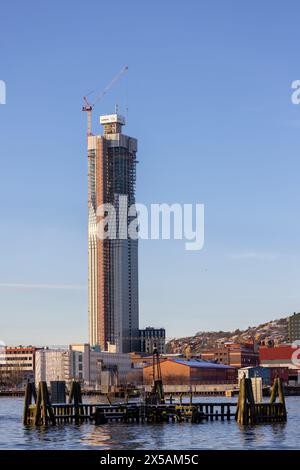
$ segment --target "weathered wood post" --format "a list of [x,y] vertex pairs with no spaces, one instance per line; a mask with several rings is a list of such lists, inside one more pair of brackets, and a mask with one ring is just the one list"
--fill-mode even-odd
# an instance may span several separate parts
[[97,425],[106,424],[107,422],[107,420],[105,416],[104,411],[99,408],[96,408],[94,418],[95,416],[95,424]]
[[42,424],[47,425],[48,423],[47,404],[47,400],[45,392],[45,382],[41,382],[41,418]]
[[78,382],[74,382],[74,398],[75,416],[75,423],[78,424],[79,424],[80,420],[80,404],[82,403],[81,392],[81,388],[79,383]]
[[80,405],[82,404],[82,400],[81,387],[79,382],[73,381],[72,384],[69,399],[69,403],[71,404],[73,400],[74,404],[74,408],[75,422],[77,425],[80,421]]
[[221,420],[224,421],[224,404],[221,404]]
[[36,405],[34,417],[34,423],[36,426],[40,425],[41,413],[41,381],[38,386],[37,397],[36,401]]
[[37,426],[42,425],[48,425],[49,419],[54,426],[56,424],[56,420],[50,401],[48,392],[47,383],[45,382],[40,382],[38,388],[34,420],[34,424]]
[[45,410],[48,417],[49,414],[49,418],[53,426],[54,425],[56,424],[56,419],[53,410],[52,405],[50,401],[48,389],[46,381],[45,383],[44,381],[42,386],[43,390],[43,395],[45,403]]
[[240,378],[240,386],[237,405],[235,418],[238,423],[241,424],[245,424],[243,423],[244,419],[243,419],[245,404],[245,374],[241,380]]
[[270,404],[274,404],[276,401],[277,396],[278,396],[279,402],[281,405],[280,409],[281,408],[279,412],[283,421],[286,421],[287,417],[287,413],[286,408],[283,386],[281,379],[277,376],[278,377],[275,377],[271,391],[270,402]]
[[271,404],[276,402],[276,400],[278,393],[278,384],[277,377],[275,377],[273,383],[272,388],[271,386],[270,402]]
[[252,387],[251,379],[246,379],[245,374],[240,381],[240,388],[237,407],[236,413],[235,417],[238,423],[243,425],[252,424],[256,423],[257,421],[256,409],[254,399]]
[[278,380],[278,384],[279,398],[279,402],[282,406],[281,416],[285,422],[287,419],[286,403],[285,402],[284,389],[282,381],[279,377]]
[[25,395],[24,402],[23,423],[25,425],[30,424],[30,415],[29,410],[31,405],[33,401],[36,402],[36,393],[35,384],[29,381],[26,385]]

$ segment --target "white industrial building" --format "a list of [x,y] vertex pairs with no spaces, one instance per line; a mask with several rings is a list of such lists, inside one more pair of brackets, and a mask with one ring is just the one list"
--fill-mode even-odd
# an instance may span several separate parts
[[46,381],[49,385],[51,381],[64,380],[67,384],[74,380],[79,380],[86,388],[99,388],[103,386],[126,384],[128,375],[131,369],[131,357],[127,354],[105,351],[102,352],[92,349],[89,344],[74,344],[65,349],[51,349],[47,348],[39,350],[36,353],[35,382]]

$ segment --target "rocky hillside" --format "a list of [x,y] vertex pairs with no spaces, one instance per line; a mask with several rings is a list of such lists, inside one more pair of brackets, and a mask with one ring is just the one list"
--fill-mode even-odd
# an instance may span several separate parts
[[188,351],[193,354],[199,353],[204,349],[214,348],[223,343],[230,341],[230,342],[245,343],[254,340],[259,344],[266,344],[270,341],[272,341],[276,344],[282,343],[287,341],[287,318],[281,318],[283,319],[276,320],[254,327],[249,327],[245,330],[226,331],[212,332],[199,332],[194,335],[196,336],[171,339],[167,344],[167,353],[185,353]]

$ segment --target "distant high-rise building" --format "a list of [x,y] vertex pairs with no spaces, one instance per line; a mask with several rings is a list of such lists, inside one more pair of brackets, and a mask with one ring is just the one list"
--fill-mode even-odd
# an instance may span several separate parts
[[164,328],[159,328],[147,327],[140,330],[140,338],[141,344],[140,349],[142,353],[147,353],[152,354],[155,348],[159,354],[165,354],[165,349],[166,333]]
[[288,318],[288,337],[290,342],[294,342],[295,341],[300,340],[300,313],[294,313],[293,315]]
[[111,204],[115,208],[117,217],[117,227],[120,218],[124,221],[125,213],[125,229],[129,227],[130,219],[127,210],[135,201],[136,162],[137,140],[122,133],[122,127],[125,123],[125,119],[117,114],[100,116],[100,122],[104,128],[103,135],[88,135],[89,214],[88,229],[88,293],[89,315],[89,341],[92,346],[99,346],[101,350],[107,350],[111,345],[115,345],[116,352],[127,352],[139,350],[139,317],[138,294],[138,241],[117,233],[117,239],[106,238],[102,239],[97,236],[97,224],[99,220],[96,209],[103,204]]

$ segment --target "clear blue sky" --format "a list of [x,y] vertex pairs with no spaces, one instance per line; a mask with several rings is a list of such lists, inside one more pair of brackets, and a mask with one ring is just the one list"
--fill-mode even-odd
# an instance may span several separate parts
[[185,251],[183,242],[147,241],[140,242],[140,325],[166,326],[168,337],[192,334],[200,330],[241,328],[289,314],[300,309],[299,203],[300,145],[300,107],[291,104],[291,82],[299,78],[300,2],[198,0],[180,1],[57,1],[19,1],[1,2],[1,56],[0,79],[7,83],[7,104],[0,107],[0,196],[1,220],[0,243],[0,339],[7,343],[56,344],[87,340],[87,177],[85,141],[85,115],[81,113],[82,95],[92,89],[103,89],[124,63],[129,65],[130,71],[99,104],[94,114],[94,132],[99,114],[110,113],[117,101],[122,111],[129,106],[127,133],[139,139],[137,198],[139,202],[204,203],[206,212],[205,248],[198,253]]

